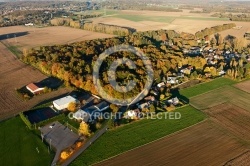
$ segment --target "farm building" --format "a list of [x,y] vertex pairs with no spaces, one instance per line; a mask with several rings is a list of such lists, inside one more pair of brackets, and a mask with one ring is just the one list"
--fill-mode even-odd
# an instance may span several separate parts
[[73,118],[78,119],[76,120],[81,120],[85,122],[93,121],[95,119],[100,115],[99,113],[104,111],[108,109],[109,108],[109,104],[106,102],[104,101],[96,105],[91,106],[83,110],[81,109],[76,112],[73,114]]
[[37,85],[33,83],[31,83],[26,86],[26,87],[30,92],[34,94],[38,94],[42,92],[44,89],[44,87],[40,87]]
[[61,98],[53,101],[53,106],[58,110],[62,110],[67,108],[69,104],[69,103],[74,102],[79,102],[78,100],[71,96],[67,96],[62,98]]

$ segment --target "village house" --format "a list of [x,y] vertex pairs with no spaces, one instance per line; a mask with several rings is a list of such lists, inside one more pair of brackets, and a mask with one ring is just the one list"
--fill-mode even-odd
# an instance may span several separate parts
[[30,92],[34,94],[38,94],[42,93],[45,88],[46,87],[41,87],[38,85],[34,83],[31,83],[26,86],[26,87]]
[[85,109],[80,109],[76,112],[73,114],[73,118],[75,118],[77,120],[83,121],[87,123],[87,122],[91,122],[95,120],[102,114],[99,113],[101,113],[109,108],[109,104],[107,102],[103,101],[96,105],[91,106]]
[[168,77],[167,80],[167,84],[178,84],[179,82],[180,81],[176,78],[178,77]]
[[156,87],[160,88],[165,87],[165,83],[163,82],[160,83],[156,85],[158,86]]
[[169,100],[168,101],[169,104],[173,104],[175,106],[179,104],[179,100],[176,96],[175,98],[173,98]]
[[80,102],[79,101],[73,97],[71,96],[68,96],[61,98],[53,101],[53,105],[55,109],[56,108],[58,110],[62,110],[67,109],[69,104],[73,102],[76,103]]

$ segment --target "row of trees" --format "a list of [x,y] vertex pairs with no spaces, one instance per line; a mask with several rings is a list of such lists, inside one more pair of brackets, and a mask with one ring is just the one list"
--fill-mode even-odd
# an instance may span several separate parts
[[124,27],[113,25],[109,25],[100,23],[96,24],[92,23],[84,23],[82,27],[81,28],[85,30],[99,32],[104,33],[117,35],[121,36],[125,36],[130,35],[136,31],[136,29],[128,27]]
[[195,35],[196,37],[201,39],[205,37],[206,36],[208,36],[222,31],[233,28],[234,27],[236,27],[236,24],[234,23],[228,23],[230,24],[226,24],[215,26],[210,28],[206,28],[202,30],[195,33]]
[[229,13],[231,14],[225,13],[216,13],[211,16],[215,17],[224,18],[228,18],[232,21],[248,21],[246,22],[250,21],[250,15],[248,14],[233,14]]

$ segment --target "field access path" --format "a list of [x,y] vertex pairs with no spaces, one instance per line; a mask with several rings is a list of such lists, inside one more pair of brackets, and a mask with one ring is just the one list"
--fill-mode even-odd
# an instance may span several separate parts
[[0,42],[0,120],[11,117],[19,113],[19,112],[27,110],[47,99],[55,97],[69,92],[70,89],[62,88],[57,91],[39,96],[37,96],[32,99],[28,101],[23,101],[17,94],[15,89],[23,87],[32,82],[37,82],[42,80],[46,78],[46,76],[36,69],[19,61],[15,55],[11,52]]

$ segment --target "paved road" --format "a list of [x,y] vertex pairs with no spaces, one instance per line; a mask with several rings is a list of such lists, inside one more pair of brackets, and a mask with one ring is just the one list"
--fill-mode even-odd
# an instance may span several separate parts
[[93,137],[88,140],[88,142],[77,151],[69,158],[62,164],[62,166],[66,166],[68,165],[74,160],[82,153],[95,141],[108,130],[108,125],[105,125],[102,129],[97,132]]

